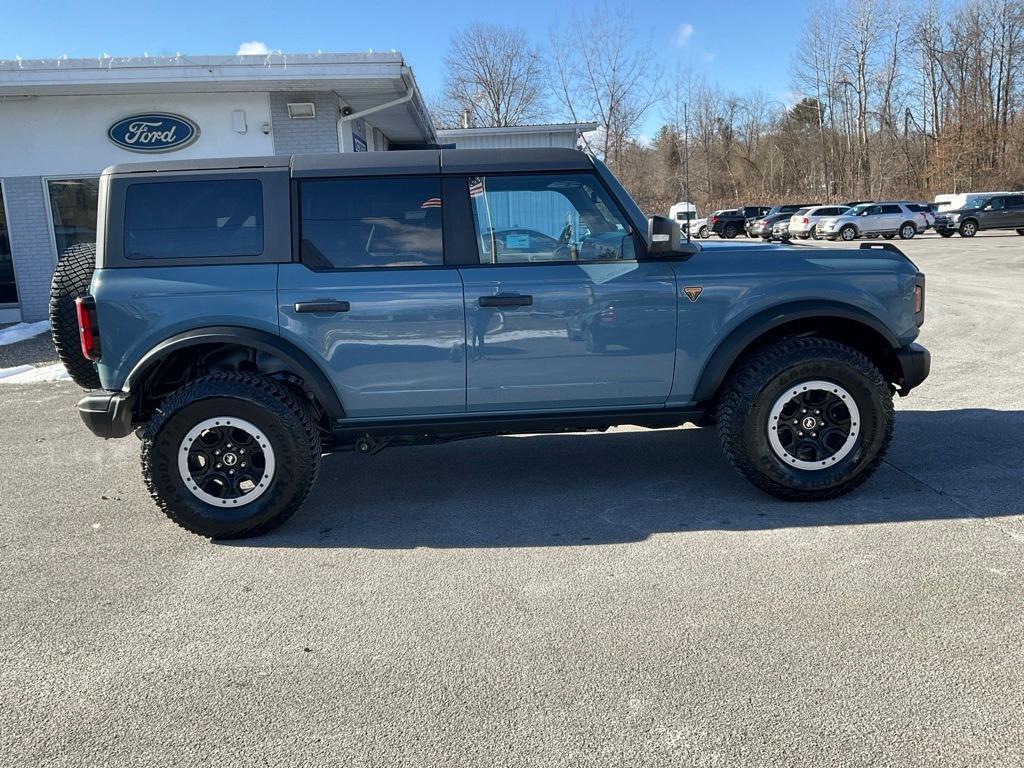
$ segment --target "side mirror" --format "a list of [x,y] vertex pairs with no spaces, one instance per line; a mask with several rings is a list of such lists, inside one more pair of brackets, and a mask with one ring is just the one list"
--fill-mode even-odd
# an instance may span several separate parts
[[648,252],[653,255],[668,254],[679,250],[680,238],[680,229],[677,223],[669,218],[662,216],[653,216],[648,219],[648,233],[647,240]]

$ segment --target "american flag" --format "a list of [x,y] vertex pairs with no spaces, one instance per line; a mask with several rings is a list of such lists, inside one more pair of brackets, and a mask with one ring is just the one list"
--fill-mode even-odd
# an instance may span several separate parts
[[469,189],[471,197],[479,197],[485,193],[485,187],[482,179],[478,177],[470,178],[470,185]]
[[442,208],[442,202],[440,197],[433,197],[426,200],[422,203],[420,207],[421,209],[436,208]]

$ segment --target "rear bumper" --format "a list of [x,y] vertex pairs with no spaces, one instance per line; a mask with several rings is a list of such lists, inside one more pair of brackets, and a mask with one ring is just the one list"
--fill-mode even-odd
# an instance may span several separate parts
[[897,359],[902,372],[902,379],[900,383],[900,395],[906,395],[914,388],[922,383],[928,376],[930,372],[930,352],[920,344],[912,343],[896,351]]
[[78,404],[78,411],[84,423],[95,435],[105,438],[118,438],[127,436],[132,430],[132,419],[134,400],[133,394],[122,392],[105,392],[99,394],[89,395],[81,399]]

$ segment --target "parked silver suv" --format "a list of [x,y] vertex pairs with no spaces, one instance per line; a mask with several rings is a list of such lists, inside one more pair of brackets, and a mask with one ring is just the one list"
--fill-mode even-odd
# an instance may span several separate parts
[[850,210],[846,205],[821,205],[806,209],[803,213],[799,211],[791,217],[789,225],[789,237],[797,237],[801,239],[807,239],[812,237],[816,239],[820,237],[819,225],[824,219],[841,216]]
[[859,237],[883,235],[888,240],[898,235],[902,239],[910,239],[927,229],[928,223],[923,212],[913,210],[910,203],[903,201],[893,202],[868,203],[855,206],[842,215],[821,220],[818,226],[819,234],[829,240],[841,239],[848,242]]

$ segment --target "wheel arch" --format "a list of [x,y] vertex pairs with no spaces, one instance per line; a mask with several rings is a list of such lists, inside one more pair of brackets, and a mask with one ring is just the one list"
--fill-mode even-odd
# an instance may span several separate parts
[[744,321],[734,329],[718,344],[701,373],[693,398],[695,402],[708,402],[713,400],[735,366],[751,353],[781,337],[817,335],[847,344],[868,356],[882,371],[887,380],[896,381],[902,373],[895,352],[900,346],[898,339],[878,318],[855,306],[826,300],[813,300],[779,305],[762,311]]
[[285,367],[285,371],[300,380],[302,386],[331,420],[344,418],[345,412],[336,391],[324,371],[309,355],[287,340],[268,332],[250,328],[230,326],[212,326],[194,329],[169,337],[154,346],[142,356],[126,377],[123,390],[142,393],[155,375],[166,365],[177,359],[192,358],[203,351],[216,350],[251,350],[281,361]]

